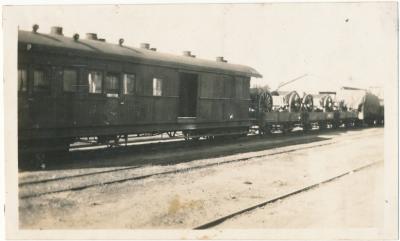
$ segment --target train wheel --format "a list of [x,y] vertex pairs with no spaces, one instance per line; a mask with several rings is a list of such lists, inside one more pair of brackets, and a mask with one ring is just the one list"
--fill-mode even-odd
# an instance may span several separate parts
[[195,134],[189,131],[185,131],[183,132],[184,138],[186,141],[196,141],[200,140],[200,137],[198,136],[193,137],[192,134]]
[[262,128],[260,128],[260,135],[263,135],[264,136],[272,134],[272,131],[270,126],[267,125]]
[[356,122],[354,121],[350,121],[346,123],[346,128],[355,128],[356,126]]
[[119,140],[121,136],[115,135],[106,135],[102,136],[98,136],[97,139],[97,143],[102,145],[106,145],[110,148],[115,146],[119,146]]
[[175,137],[176,135],[176,131],[170,131],[172,132],[167,132],[168,136],[171,137]]
[[281,130],[282,132],[282,133],[286,134],[291,132],[293,129],[294,128],[290,125],[284,125]]
[[19,143],[18,158],[18,164],[19,168],[47,169],[48,163],[59,162],[65,159],[69,152],[69,146],[73,139],[67,138],[61,138],[59,139],[52,139],[32,140],[24,142]]
[[23,159],[19,160],[19,168],[26,169],[32,169],[34,170],[45,169],[46,167],[48,157],[47,157],[45,152],[36,152],[38,153],[33,153],[26,157],[28,159]]
[[184,138],[186,141],[190,140],[190,133],[186,131],[184,131],[183,134]]
[[368,122],[365,120],[360,120],[358,123],[358,127],[361,128],[369,127],[368,126]]
[[309,132],[312,128],[311,124],[303,124],[303,132]]

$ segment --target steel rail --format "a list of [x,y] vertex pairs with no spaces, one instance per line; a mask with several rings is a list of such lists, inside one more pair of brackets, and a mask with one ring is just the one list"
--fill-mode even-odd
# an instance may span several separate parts
[[[122,171],[143,167],[146,165],[136,165],[134,166],[125,167],[119,168],[115,168],[110,170],[98,171],[89,172],[80,174],[72,175],[66,175],[58,177],[42,179],[38,180],[31,181],[27,181],[19,182],[18,186],[21,187],[38,184],[46,183],[56,181],[66,180],[76,178],[82,177],[102,174],[115,172]],[[299,140],[288,140],[287,142],[283,142],[286,144],[292,145],[305,144],[312,142],[310,139],[308,142],[303,143],[299,143],[298,144]],[[276,143],[271,143],[271,145],[267,147],[270,148],[275,148],[283,144],[283,143]],[[303,147],[304,148],[291,149],[287,152],[292,152],[296,150],[301,150],[305,148]],[[356,136],[351,136],[354,138],[359,138],[357,134]],[[338,142],[331,142],[333,143],[328,143],[328,145],[333,144]],[[319,144],[312,147],[316,147],[320,146]],[[280,154],[283,152],[280,152],[276,154]],[[265,154],[267,156],[271,154]],[[305,149],[309,148],[310,147],[306,147]],[[312,135],[312,133],[309,134]]]
[[[332,142],[321,144],[304,147],[290,149],[267,154],[264,154],[241,158],[219,162],[178,169],[169,171],[152,173],[150,174],[119,179],[115,180],[84,185],[68,188],[38,193],[29,194],[20,196],[19,199],[24,199],[36,197],[45,195],[65,192],[72,191],[78,191],[93,187],[121,183],[129,181],[140,180],[152,177],[173,174],[188,172],[195,170],[209,167],[229,164],[231,163],[247,161],[252,159],[256,159],[268,156],[272,156],[287,153],[318,147],[323,146],[331,145],[337,143],[337,141],[332,141]],[[34,181],[30,184],[35,184],[53,181],[58,181],[55,179],[47,179],[40,181]],[[72,178],[84,176],[84,174],[79,174],[81,175],[71,176]],[[122,170],[133,169],[137,167],[129,167]],[[24,182],[23,186],[29,185],[29,182]],[[114,170],[110,170],[108,171],[104,171],[104,173],[111,172]],[[66,176],[58,179],[62,179],[66,179]],[[113,171],[123,171],[118,169]],[[94,173],[93,176],[100,173]],[[86,176],[91,175],[87,174]]]
[[228,220],[245,213],[267,205],[275,202],[295,195],[315,188],[320,186],[320,185],[328,183],[345,176],[362,170],[382,162],[383,161],[376,161],[374,162],[343,173],[330,178],[325,180],[296,190],[277,197],[263,202],[247,208],[238,211],[219,218],[209,222],[203,224],[194,228],[194,230],[202,230],[211,228],[216,226]]

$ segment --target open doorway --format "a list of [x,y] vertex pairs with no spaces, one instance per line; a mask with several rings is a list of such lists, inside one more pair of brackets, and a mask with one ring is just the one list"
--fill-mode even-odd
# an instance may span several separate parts
[[179,117],[196,117],[197,107],[197,101],[198,79],[198,75],[196,74],[182,73],[180,74],[179,99]]

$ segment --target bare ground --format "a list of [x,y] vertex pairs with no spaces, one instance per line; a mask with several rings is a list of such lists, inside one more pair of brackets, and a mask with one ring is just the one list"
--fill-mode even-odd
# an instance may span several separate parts
[[[207,167],[176,174],[157,176],[141,180],[124,182],[111,185],[98,186],[82,190],[40,196],[34,198],[20,199],[20,227],[32,229],[59,229],[72,228],[76,229],[105,228],[135,229],[140,228],[192,228],[214,219],[275,197],[281,194],[303,187],[366,164],[383,161],[383,129],[367,129],[357,132],[358,138],[350,133],[331,136],[325,141],[336,141],[329,145],[322,145],[311,148],[256,158],[251,158],[247,161]],[[250,151],[223,157],[193,160],[189,163],[182,162],[174,165],[154,165],[122,173],[118,178],[164,170],[205,163],[223,161],[224,159],[256,156],[264,152],[278,152],[282,147],[266,150]],[[304,222],[303,226],[310,227],[319,224],[318,220],[327,220],[326,225],[336,225],[327,219],[325,213],[319,213],[309,222]],[[254,221],[240,221],[225,224],[232,228],[242,228],[243,223],[257,227],[263,222],[255,217]],[[380,224],[379,219],[373,218],[369,221],[362,216],[358,218],[366,221],[361,225],[372,226]],[[21,173],[21,179],[44,178],[38,173]],[[342,196],[348,194],[341,188],[333,188],[328,192],[335,196]],[[56,173],[46,172],[45,176],[70,175],[67,168]],[[354,206],[353,199],[333,199],[342,202],[342,205]],[[378,171],[368,174],[374,181],[380,175]],[[365,206],[374,209],[380,202],[365,204]],[[232,146],[220,147],[222,152],[228,152]],[[95,176],[107,180],[114,177],[106,176]],[[281,219],[293,219],[289,213]],[[361,192],[367,192],[368,188],[360,188]],[[67,182],[59,185],[74,185]],[[302,204],[295,204],[301,209]],[[283,220],[280,227],[285,227]],[[354,183],[362,185],[363,181]],[[89,179],[85,182],[93,182]],[[310,197],[310,202],[314,199]]]
[[372,166],[319,187],[271,204],[236,217],[221,224],[216,228],[234,228],[239,226],[244,229],[249,228],[261,228],[265,229],[284,228],[292,229],[299,228],[382,228],[383,222],[383,206],[384,202],[383,183],[383,163]]

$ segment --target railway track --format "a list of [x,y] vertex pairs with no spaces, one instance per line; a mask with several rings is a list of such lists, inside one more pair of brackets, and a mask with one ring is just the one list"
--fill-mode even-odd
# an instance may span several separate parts
[[[209,167],[229,164],[237,162],[250,161],[254,159],[262,158],[275,155],[292,152],[323,146],[334,144],[341,140],[332,141],[330,140],[323,143],[308,143],[303,146],[292,147],[270,153],[259,154],[230,160],[214,162],[165,171],[148,173],[143,175],[136,175],[134,174],[124,178],[112,178],[108,180],[101,175],[107,174],[128,171],[139,168],[141,166],[132,166],[121,168],[117,168],[109,170],[79,174],[77,175],[63,176],[38,180],[21,182],[19,183],[20,191],[20,198],[23,199],[31,198],[45,195],[73,191],[78,191],[93,187],[113,184],[146,179],[151,177],[176,174]],[[51,183],[60,184],[57,182],[74,180],[78,182],[76,184],[61,188],[56,185],[56,187],[51,187]],[[89,183],[82,184],[80,179],[86,177],[90,177]],[[42,187],[36,193],[29,190],[41,185]],[[352,138],[358,138],[357,135]],[[50,186],[45,186],[46,184],[50,184]],[[22,189],[28,190],[26,192]],[[96,181],[101,180],[103,181]],[[46,191],[39,191],[44,190]]]
[[[334,144],[335,142],[323,144],[302,148],[296,148],[289,150],[280,151],[275,153],[262,155],[258,155],[244,158],[219,162],[196,166],[174,170],[154,173],[126,178],[103,182],[96,183],[87,185],[82,185],[69,188],[50,191],[25,195],[20,196],[21,199],[25,199],[35,197],[51,194],[73,191],[78,191],[93,187],[121,183],[129,181],[140,180],[152,177],[159,176],[174,174],[182,173],[204,168],[223,165],[237,162],[248,161],[254,159],[270,156],[291,152],[307,149]],[[38,181],[28,182],[24,182],[18,185],[21,187],[42,183],[46,183],[56,181],[82,177],[85,176],[94,176],[102,173],[101,171],[96,173],[91,173],[85,174],[66,177],[42,180]],[[133,169],[136,167],[127,167],[129,168],[124,168],[106,171],[102,172],[105,173],[115,172]]]
[[[78,165],[85,165],[85,161],[88,159],[95,159],[99,157],[107,158],[111,158],[117,155],[139,154],[143,154],[156,151],[168,150],[174,148],[189,148],[194,146],[199,147],[210,145],[210,143],[213,145],[222,143],[227,144],[237,143],[237,139],[221,139],[211,140],[202,139],[195,141],[186,141],[177,135],[173,140],[171,140],[164,138],[156,138],[152,137],[152,139],[157,141],[143,142],[137,142],[134,144],[126,146],[117,146],[112,148],[100,147],[94,147],[95,149],[90,148],[90,149],[75,147],[73,149],[68,155],[58,156],[57,161],[53,160],[49,160],[38,163],[39,162],[19,161],[19,167],[20,171],[28,171],[43,170],[42,164],[45,163],[45,170],[57,170],[70,167],[74,168]],[[270,136],[249,135],[245,137],[241,137],[240,140],[244,142],[248,141],[252,141],[258,137],[260,139],[268,139],[273,140],[279,138],[290,136],[296,137],[297,136],[310,136],[322,134],[341,133],[344,129],[326,129],[322,131],[314,130],[305,133],[301,131],[296,131],[288,133],[281,133]],[[102,167],[108,166],[98,163],[91,163],[86,166],[91,168]],[[355,130],[363,130],[361,129],[352,129]]]
[[[184,138],[184,137],[181,133],[177,133],[175,136],[169,137],[166,135],[162,135],[164,134],[153,136],[136,137],[133,135],[129,136],[129,140],[125,145],[122,139],[120,139],[120,144],[110,148],[110,146],[103,144],[87,143],[83,142],[71,145],[70,150],[72,152],[87,151],[107,149],[121,149],[125,147],[137,146],[146,144],[151,145],[155,145],[163,143],[163,144],[168,143],[172,145],[179,143],[189,143]],[[321,130],[311,130],[307,133],[300,131],[295,131],[283,133],[272,133],[269,135],[276,136],[283,136],[303,134],[308,135],[306,134],[317,132],[315,131],[322,132],[328,132],[332,131],[333,132],[338,131],[349,130],[349,128],[342,127],[337,129],[332,128],[328,128]],[[251,133],[246,136],[247,138],[251,138],[259,134]],[[206,141],[208,140],[203,138],[199,141]]]
[[273,203],[290,197],[307,191],[318,187],[321,185],[334,181],[338,179],[356,172],[360,171],[378,164],[383,162],[381,160],[373,162],[340,174],[329,178],[324,180],[302,188],[292,191],[274,198],[265,201],[257,204],[250,207],[245,208],[229,214],[195,227],[194,230],[201,230],[213,228],[226,221],[234,218],[238,216]]
[[[36,184],[54,181],[70,179],[71,178],[81,177],[98,174],[108,173],[126,170],[135,169],[140,167],[144,167],[146,165],[136,165],[132,166],[126,167],[111,169],[112,170],[96,171],[90,171],[86,173],[74,175],[70,175],[62,176],[57,177],[31,181],[24,181],[18,183],[20,187],[28,185]],[[272,143],[268,148],[272,148],[277,147],[283,142],[279,140],[278,139],[276,143]],[[293,140],[291,141],[287,141],[286,144],[299,144],[299,140]],[[311,142],[315,140],[311,137],[308,142]],[[245,142],[248,140],[244,140]]]

